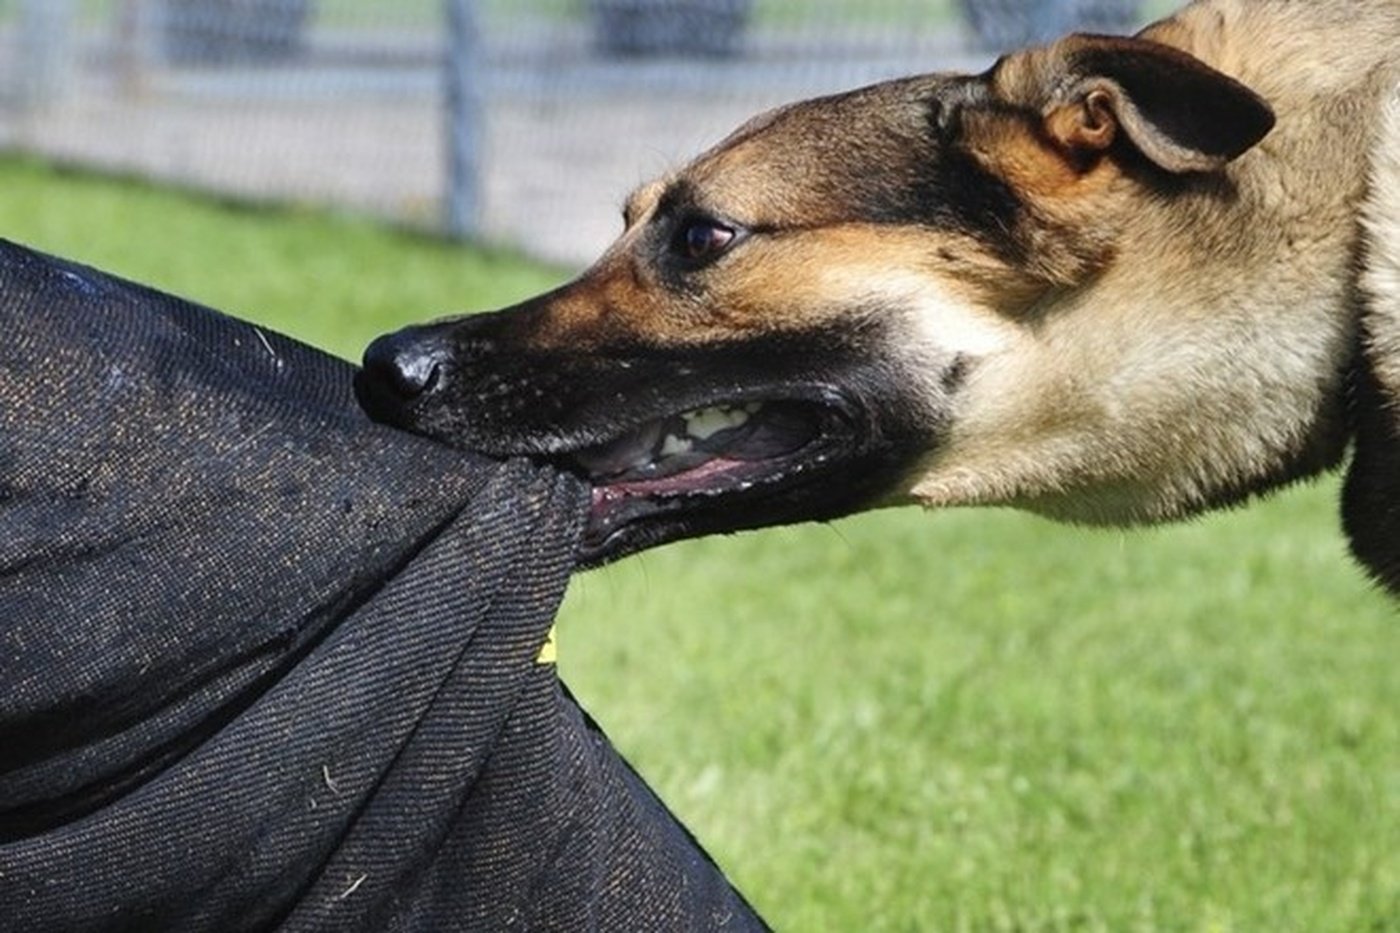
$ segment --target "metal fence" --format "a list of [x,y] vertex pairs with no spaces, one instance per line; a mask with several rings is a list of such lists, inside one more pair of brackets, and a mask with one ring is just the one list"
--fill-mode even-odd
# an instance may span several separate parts
[[395,0],[0,0],[0,148],[252,199],[337,206],[374,213],[408,225],[512,243],[542,257],[577,265],[594,255],[619,228],[617,204],[631,187],[713,142],[749,115],[785,101],[907,73],[986,67],[998,49],[1080,27],[1122,31],[1161,11],[1151,0]]

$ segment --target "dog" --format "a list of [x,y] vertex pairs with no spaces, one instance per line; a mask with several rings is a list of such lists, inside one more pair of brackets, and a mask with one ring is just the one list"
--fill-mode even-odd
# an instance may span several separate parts
[[628,197],[621,237],[576,281],[507,310],[410,327],[372,342],[355,383],[360,401],[373,418],[489,454],[545,457],[589,478],[593,499],[583,559],[595,565],[672,539],[839,516],[889,504],[1013,506],[1076,524],[1120,526],[1168,521],[1239,502],[1340,465],[1355,444],[1342,508],[1354,551],[1390,589],[1400,593],[1400,10],[1398,0],[1202,0],[1130,37],[1078,35],[1004,56],[982,75],[920,75],[787,106],[757,117],[691,163]]

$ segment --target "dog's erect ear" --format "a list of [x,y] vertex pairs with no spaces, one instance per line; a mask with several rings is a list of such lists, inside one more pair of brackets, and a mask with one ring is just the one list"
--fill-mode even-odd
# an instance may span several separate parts
[[1062,41],[1053,48],[1062,78],[1043,111],[1047,133],[1060,145],[1073,152],[1088,153],[1106,151],[1121,132],[1143,156],[1167,171],[1178,173],[1217,170],[1259,142],[1274,126],[1274,115],[1268,104],[1248,87],[1175,48],[1147,40],[1078,34]]

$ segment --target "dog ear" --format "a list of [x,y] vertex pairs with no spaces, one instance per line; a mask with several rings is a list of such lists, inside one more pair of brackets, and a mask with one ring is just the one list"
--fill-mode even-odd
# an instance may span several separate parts
[[1174,173],[1215,171],[1259,142],[1274,126],[1274,114],[1268,104],[1248,87],[1180,50],[1148,40],[1077,34],[1057,44],[1065,77],[1043,112],[1047,133],[1061,146],[1075,153],[1105,152],[1121,132],[1135,148],[1159,167]]

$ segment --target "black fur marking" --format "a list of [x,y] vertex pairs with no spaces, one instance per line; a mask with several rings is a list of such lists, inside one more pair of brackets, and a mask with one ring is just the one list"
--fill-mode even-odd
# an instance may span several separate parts
[[839,387],[869,407],[898,405],[908,380],[899,377],[889,359],[883,321],[897,316],[855,313],[849,316],[870,321],[862,328],[830,326],[808,331],[773,334],[716,345],[665,347],[620,340],[601,348],[535,351],[518,325],[527,310],[510,310],[412,329],[415,338],[449,347],[449,356],[434,392],[396,411],[375,412],[387,419],[448,441],[494,453],[541,453],[599,442],[619,428],[650,418],[761,390],[776,394],[795,387]]
[[683,214],[695,212],[697,203],[697,191],[692,183],[684,179],[680,179],[671,183],[663,192],[658,200],[655,214],[657,218],[671,219]]
[[1249,88],[1181,51],[1158,44],[1105,37],[1102,44],[1088,45],[1074,53],[1073,66],[1075,73],[1108,77],[1121,86],[1135,106],[1157,130],[1178,145],[1209,156],[1232,159],[1249,149],[1273,128],[1275,117],[1270,107]]
[[948,147],[935,160],[930,173],[915,190],[916,204],[921,216],[928,217],[934,226],[949,227],[974,237],[987,246],[1000,258],[1010,263],[1021,263],[1026,257],[1026,246],[1015,233],[1026,210],[1024,203],[1011,186],[985,169],[969,154],[956,147]]
[[1022,262],[1027,249],[1016,232],[1028,208],[1013,187],[986,169],[957,142],[958,110],[963,104],[949,103],[945,95],[933,95],[926,104],[926,124],[920,128],[922,134],[898,159],[865,168],[860,175],[841,180],[836,197],[847,206],[852,218],[866,222],[895,225],[913,225],[949,230],[973,237],[1006,262]]
[[1352,552],[1375,579],[1395,595],[1400,596],[1400,433],[1400,410],[1395,399],[1389,399],[1367,365],[1357,373],[1354,397],[1355,432],[1353,457],[1345,481],[1342,500],[1342,521]]
[[965,354],[957,354],[946,369],[941,373],[940,384],[945,395],[953,395],[964,385],[971,368],[971,361]]

